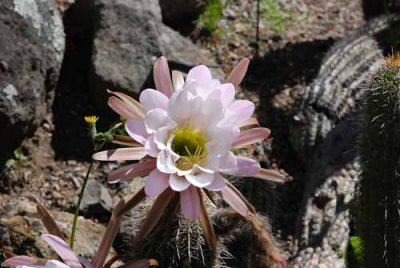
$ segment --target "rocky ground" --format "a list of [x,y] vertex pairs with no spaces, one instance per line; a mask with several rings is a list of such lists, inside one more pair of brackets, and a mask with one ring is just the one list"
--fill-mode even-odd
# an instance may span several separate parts
[[[242,57],[249,57],[252,61],[239,96],[253,100],[257,105],[257,116],[262,124],[272,129],[272,137],[252,152],[265,166],[276,168],[289,177],[291,182],[270,191],[264,186],[266,193],[273,192],[269,204],[253,202],[270,218],[275,233],[289,256],[296,252],[296,224],[306,183],[303,178],[307,171],[308,160],[294,153],[289,141],[289,118],[295,102],[317,75],[323,57],[333,43],[366,23],[366,16],[372,14],[367,4],[357,1],[282,0],[274,1],[263,1],[259,8],[256,0],[230,1],[224,10],[217,32],[209,34],[195,22],[191,25],[176,19],[174,4],[182,1],[172,1],[169,7],[161,0],[162,14],[157,1],[150,1],[155,5],[139,4],[112,4],[99,0],[91,4],[77,0],[56,0],[56,6],[62,15],[65,38],[65,53],[55,91],[47,90],[53,96],[40,98],[33,105],[46,101],[46,106],[38,112],[40,119],[36,124],[29,118],[11,126],[18,127],[22,123],[31,125],[21,136],[26,136],[15,151],[8,150],[6,165],[0,171],[0,251],[13,249],[16,253],[41,251],[42,247],[32,242],[33,233],[26,233],[26,226],[38,225],[31,207],[34,197],[57,214],[61,221],[70,221],[76,199],[90,162],[92,147],[83,118],[87,115],[100,115],[99,129],[107,129],[116,118],[106,107],[104,88],[128,91],[136,96],[142,85],[148,85],[152,63],[157,56],[164,54],[171,60],[173,65],[182,70],[196,64],[207,63],[220,76],[225,76]],[[83,225],[93,224],[96,235],[107,220],[112,206],[120,198],[133,194],[142,181],[137,181],[110,186],[106,184],[106,174],[119,164],[95,164],[82,214],[87,219]],[[6,144],[19,144],[21,138],[4,135],[0,130],[0,136]],[[92,255],[88,241],[95,243],[93,239],[81,239],[82,253]],[[277,3],[278,14],[271,18],[266,2]],[[244,194],[250,194],[249,199],[257,199],[248,188],[243,187]],[[4,10],[0,8],[0,25],[6,25],[3,14]],[[15,249],[23,240],[27,248]],[[259,10],[259,25],[257,29],[257,14]],[[118,70],[117,65],[123,66],[122,71]],[[20,2],[9,0],[8,4]],[[134,72],[138,77],[129,77]],[[48,84],[40,79],[38,83]]]

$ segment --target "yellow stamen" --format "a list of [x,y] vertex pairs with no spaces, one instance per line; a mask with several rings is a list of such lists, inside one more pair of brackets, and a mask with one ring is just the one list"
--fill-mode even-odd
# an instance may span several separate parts
[[194,164],[205,164],[207,159],[207,153],[205,145],[207,141],[205,135],[201,132],[196,130],[191,127],[186,126],[184,127],[175,129],[171,134],[174,134],[174,138],[172,142],[172,148],[174,152],[180,155],[180,159],[178,160],[177,164],[180,169],[185,170],[191,169]]

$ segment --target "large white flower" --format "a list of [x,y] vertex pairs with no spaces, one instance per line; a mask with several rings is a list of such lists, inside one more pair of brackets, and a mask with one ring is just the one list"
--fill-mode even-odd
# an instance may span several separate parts
[[201,196],[199,189],[219,192],[227,202],[242,215],[246,216],[249,206],[234,187],[226,181],[223,175],[252,176],[277,181],[284,180],[281,175],[273,171],[262,169],[257,161],[244,157],[237,157],[232,153],[231,148],[239,148],[265,139],[271,133],[268,129],[258,127],[241,131],[240,127],[258,124],[256,120],[251,117],[254,111],[254,104],[248,101],[235,99],[235,85],[240,83],[247,69],[249,61],[245,59],[235,68],[228,79],[228,84],[213,78],[208,68],[202,65],[191,68],[185,80],[180,72],[172,71],[173,87],[166,59],[162,56],[155,64],[154,71],[156,89],[146,89],[140,94],[139,103],[122,93],[112,92],[115,96],[109,97],[109,106],[126,119],[126,130],[131,138],[139,144],[139,146],[96,153],[93,157],[98,160],[141,160],[141,162],[124,167],[111,173],[108,178],[112,182],[134,177],[148,175],[144,190],[147,196],[156,196],[167,191],[180,192],[180,205],[184,216],[188,219],[197,219],[201,212]]

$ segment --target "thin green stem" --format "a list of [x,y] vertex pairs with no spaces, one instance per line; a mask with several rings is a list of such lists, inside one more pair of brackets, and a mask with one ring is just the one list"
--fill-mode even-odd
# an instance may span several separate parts
[[93,166],[94,162],[92,159],[91,161],[87,171],[82,187],[81,192],[80,191],[78,202],[76,206],[75,211],[71,233],[69,243],[71,249],[73,249],[75,233],[77,224],[77,221],[79,214],[80,207],[86,185]]

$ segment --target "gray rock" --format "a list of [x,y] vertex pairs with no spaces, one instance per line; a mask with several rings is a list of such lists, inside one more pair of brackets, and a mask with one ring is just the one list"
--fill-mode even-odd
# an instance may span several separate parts
[[113,207],[113,199],[109,192],[107,188],[95,179],[90,179],[87,183],[86,187],[81,203],[80,209],[83,213],[85,217],[90,218],[95,218],[102,222],[107,222],[110,216],[111,216],[111,212]]
[[61,18],[52,1],[38,0],[5,0],[0,2],[0,31],[2,35],[0,39],[0,120],[0,139],[2,143],[0,157],[0,161],[17,146],[24,136],[33,131],[43,119],[47,110],[52,104],[54,90],[58,77],[64,53],[64,32]]
[[175,63],[175,68],[183,68],[199,64],[216,65],[207,58],[203,52],[190,41],[161,23],[161,12],[157,0],[117,1],[95,0],[94,5],[94,36],[92,58],[92,71],[90,77],[91,88],[94,96],[104,106],[106,88],[124,91],[136,96],[148,81],[152,81],[152,67],[155,60],[162,55],[166,56],[171,62]]
[[295,268],[306,268],[304,267],[311,268],[345,268],[346,266],[342,260],[337,259],[335,253],[331,249],[327,248],[307,248],[302,250],[292,263],[290,267]]
[[[48,233],[38,216],[36,212],[36,202],[32,198],[22,197],[14,199],[0,210],[0,262],[5,251],[9,251],[19,255],[24,254],[40,257],[50,258],[55,257],[54,253],[47,244],[40,237],[41,234]],[[78,226],[75,237],[74,251],[81,256],[91,259],[96,253],[106,227],[92,221],[78,217]],[[51,211],[59,228],[67,237],[70,232],[73,220],[73,216],[71,213]]]

